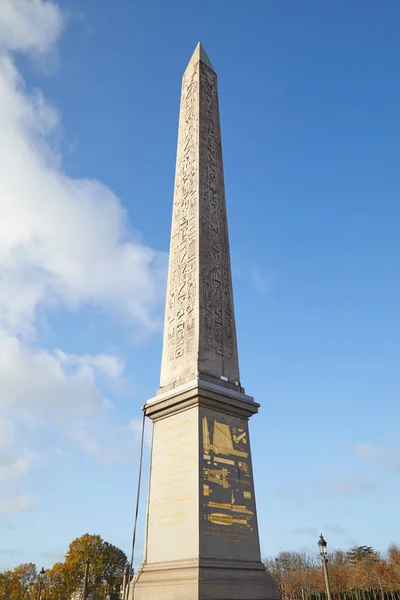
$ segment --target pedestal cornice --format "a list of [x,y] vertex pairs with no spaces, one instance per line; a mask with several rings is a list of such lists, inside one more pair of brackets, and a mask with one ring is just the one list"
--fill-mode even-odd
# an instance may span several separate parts
[[253,397],[198,378],[193,380],[171,390],[159,394],[148,400],[144,408],[146,415],[155,421],[189,409],[198,406],[210,408],[221,411],[227,414],[247,419],[258,412],[259,404],[254,401]]

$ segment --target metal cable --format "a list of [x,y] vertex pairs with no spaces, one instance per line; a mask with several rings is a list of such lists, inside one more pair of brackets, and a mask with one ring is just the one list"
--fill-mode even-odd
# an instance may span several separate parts
[[[145,412],[145,406],[142,407],[143,414],[141,438],[140,458],[138,476],[138,481],[136,501],[136,506],[134,523],[132,541],[132,547],[131,558],[129,567],[128,578],[126,589],[128,590],[128,598],[129,596],[129,588],[133,571],[134,553],[135,549],[136,535],[139,507],[140,498],[141,480],[142,469],[143,455],[144,442],[145,420],[146,415]],[[124,596],[126,596],[125,591],[124,592]]]

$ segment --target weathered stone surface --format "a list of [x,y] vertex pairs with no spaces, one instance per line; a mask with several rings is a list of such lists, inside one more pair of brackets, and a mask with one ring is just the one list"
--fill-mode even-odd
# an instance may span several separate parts
[[183,76],[182,86],[176,170],[163,346],[160,388],[190,379],[198,373],[226,380],[238,386],[240,381],[233,301],[220,129],[218,101],[217,77],[202,47],[198,46]]
[[248,424],[248,420],[260,407],[240,386],[224,188],[216,74],[203,49],[199,44],[183,76],[171,243],[160,389],[144,408],[154,424],[144,561],[130,588],[130,600],[278,600],[278,590],[261,561]]
[[133,584],[133,600],[257,600],[278,599],[279,595],[276,586],[262,564],[260,553],[248,426],[248,418],[257,412],[259,405],[250,397],[201,380],[195,380],[154,398],[146,406],[146,414],[154,421],[153,444],[146,541],[144,562]]
[[156,563],[166,561],[176,561],[198,557],[199,537],[198,499],[199,495],[198,460],[198,423],[196,407],[180,412],[176,412],[168,417],[154,422],[150,491],[149,496],[146,558],[149,563]]

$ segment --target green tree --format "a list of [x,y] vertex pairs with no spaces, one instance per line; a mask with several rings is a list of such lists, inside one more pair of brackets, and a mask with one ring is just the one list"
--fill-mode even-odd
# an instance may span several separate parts
[[117,547],[107,542],[104,542],[103,559],[103,577],[107,585],[109,591],[115,590],[122,582],[124,572],[128,566],[128,561],[125,553]]
[[368,560],[375,560],[376,553],[374,551],[372,547],[368,546],[359,546],[350,549],[347,553],[348,561],[352,564],[356,564]]

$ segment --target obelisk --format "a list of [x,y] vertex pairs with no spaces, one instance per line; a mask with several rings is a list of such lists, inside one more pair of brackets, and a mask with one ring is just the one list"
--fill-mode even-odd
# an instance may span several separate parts
[[160,386],[156,396],[146,403],[145,412],[154,422],[144,559],[131,587],[134,600],[257,600],[278,599],[278,588],[261,563],[248,426],[248,418],[258,411],[259,405],[245,393],[240,383],[227,224],[216,72],[199,42],[183,76],[180,109],[178,142]]

